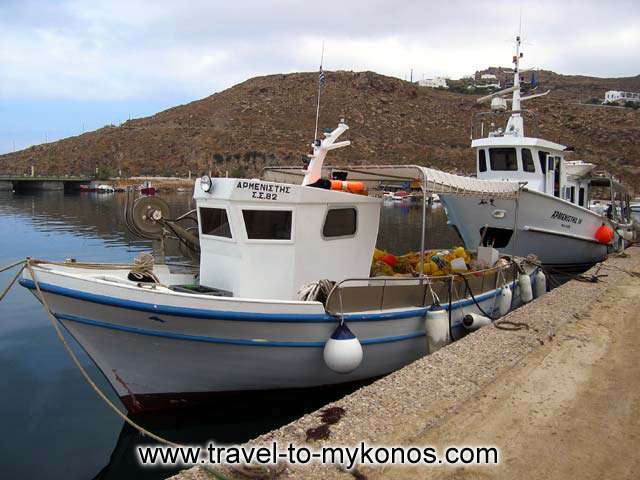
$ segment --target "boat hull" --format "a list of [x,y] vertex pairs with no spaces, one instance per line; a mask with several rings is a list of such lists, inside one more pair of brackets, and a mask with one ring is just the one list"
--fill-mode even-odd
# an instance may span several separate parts
[[[530,254],[535,254],[543,264],[562,267],[587,266],[603,260],[607,254],[607,246],[597,242],[595,238],[596,231],[602,224],[603,218],[595,213],[554,197],[538,192],[523,190],[518,200],[517,219],[516,218],[516,200],[490,199],[481,199],[474,197],[441,194],[440,197],[446,208],[449,222],[456,227],[467,248],[474,249],[481,244],[483,229],[488,226],[487,232],[504,234],[502,244],[498,241],[495,246],[501,253],[524,257]],[[486,245],[490,234],[483,240]],[[508,235],[508,243],[503,241]]]
[[[129,410],[138,411],[179,404],[201,395],[248,391],[303,388],[358,382],[384,375],[400,368],[427,354],[427,344],[424,331],[425,309],[416,307],[344,315],[345,320],[362,344],[364,353],[363,363],[350,374],[338,374],[328,368],[323,359],[323,347],[339,321],[328,315],[317,302],[263,303],[259,309],[250,301],[239,299],[190,299],[188,295],[179,295],[167,305],[152,291],[139,292],[114,285],[100,285],[43,270],[38,272],[38,281],[49,306],[66,329],[84,349],[102,372]],[[479,312],[471,299],[461,299],[452,305],[453,328],[458,330],[464,313]],[[490,290],[475,297],[485,311],[494,311],[496,290]],[[33,290],[35,285],[30,278],[23,278],[20,284]],[[208,301],[209,309],[200,308]],[[519,304],[516,288],[515,305]]]

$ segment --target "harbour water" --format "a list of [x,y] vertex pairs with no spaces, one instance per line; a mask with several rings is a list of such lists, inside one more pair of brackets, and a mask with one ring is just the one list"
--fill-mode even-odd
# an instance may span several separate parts
[[[164,478],[179,468],[141,469],[136,462],[135,445],[152,443],[127,426],[111,412],[86,384],[63,350],[41,306],[26,289],[16,285],[0,305],[0,413],[0,460],[4,478],[81,479]],[[125,194],[66,194],[62,192],[39,192],[27,195],[0,191],[0,267],[28,256],[56,260],[72,257],[82,261],[111,262],[130,262],[138,252],[152,250],[151,242],[133,238],[125,229],[122,219]],[[345,395],[357,387],[351,386],[291,394],[278,392],[254,394],[214,403],[201,408],[148,415],[135,420],[152,431],[178,442],[197,444],[212,440],[224,444],[241,442],[278,427]],[[378,247],[398,254],[419,249],[422,212],[420,204],[386,203],[382,212]],[[458,235],[447,225],[443,208],[428,210],[428,246],[441,248],[461,244]],[[162,194],[176,214],[192,208],[190,192]],[[77,348],[83,361],[102,389],[118,403],[109,386],[88,358]],[[167,261],[185,262],[176,245],[169,245]],[[0,285],[4,286],[11,278],[12,272],[0,273]]]

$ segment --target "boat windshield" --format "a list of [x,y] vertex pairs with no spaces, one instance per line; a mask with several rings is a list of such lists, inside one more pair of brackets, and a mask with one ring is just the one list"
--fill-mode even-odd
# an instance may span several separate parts
[[517,171],[518,167],[517,162],[516,148],[490,148],[490,159],[491,169],[494,171]]

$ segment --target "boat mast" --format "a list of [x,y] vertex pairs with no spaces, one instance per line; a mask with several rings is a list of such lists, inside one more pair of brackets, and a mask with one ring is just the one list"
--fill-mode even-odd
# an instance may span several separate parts
[[324,82],[324,74],[322,64],[323,66],[324,44],[323,40],[322,45],[321,58],[319,70],[318,84],[317,103],[316,115],[315,122],[314,141],[318,140],[318,130],[319,116],[320,106],[321,88]]
[[519,60],[524,55],[520,52],[521,38],[519,34],[516,38],[516,53],[513,58],[514,68],[513,90],[512,97],[512,113],[507,124],[506,131],[505,133],[515,136],[524,136],[524,131],[523,118],[520,112],[521,108],[520,72],[519,65]]

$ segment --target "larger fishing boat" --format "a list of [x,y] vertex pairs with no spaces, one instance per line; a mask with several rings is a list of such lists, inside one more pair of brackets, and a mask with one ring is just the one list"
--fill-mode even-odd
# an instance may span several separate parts
[[[536,81],[526,85],[531,89],[523,96],[523,82],[520,61],[522,57],[520,50],[521,41],[519,35],[516,39],[516,53],[514,57],[513,86],[479,99],[479,103],[490,102],[491,112],[477,114],[472,125],[472,147],[475,152],[477,179],[507,182],[518,186],[518,195],[512,201],[487,196],[481,199],[445,194],[440,195],[450,221],[456,227],[467,246],[490,245],[503,252],[517,255],[536,254],[544,264],[564,267],[589,265],[604,259],[609,249],[621,246],[624,239],[632,237],[629,196],[622,184],[611,177],[602,174],[594,175],[596,165],[577,160],[569,161],[570,147],[540,138],[537,132],[537,120],[533,112],[521,108],[522,102],[546,95],[550,92],[535,93]],[[606,192],[612,206],[605,214],[589,209],[589,201],[592,191],[597,188]],[[505,128],[496,127],[495,117],[505,113],[509,114]],[[531,127],[525,132],[525,115],[531,120]],[[602,232],[608,229],[613,232],[613,236]]]
[[[358,381],[387,374],[419,358],[456,335],[456,331],[475,322],[479,312],[492,319],[531,298],[531,276],[541,277],[533,266],[511,259],[470,259],[468,252],[433,252],[425,249],[426,198],[435,185],[447,191],[459,190],[461,178],[417,166],[373,166],[329,172],[322,165],[328,151],[350,144],[335,141],[348,127],[344,122],[315,143],[308,168],[300,172],[271,169],[264,176],[294,175],[297,181],[200,177],[194,184],[195,211],[173,220],[165,203],[156,197],[140,197],[125,215],[133,230],[149,239],[174,236],[199,255],[199,266],[191,272],[177,272],[147,256],[133,265],[85,264],[75,261],[30,261],[20,284],[43,296],[38,298],[86,351],[130,410],[137,411],[162,405],[180,405],[198,395],[224,392],[311,387]],[[367,194],[366,188],[391,179],[419,182],[423,195],[422,241],[418,251],[405,264],[405,274],[370,276],[383,198]],[[518,192],[511,183],[476,180],[463,194],[480,198],[487,195],[508,199]],[[197,223],[197,235],[180,223],[189,217]],[[352,173],[363,178],[362,182],[344,179]],[[396,263],[383,256],[380,261],[392,265]]]

